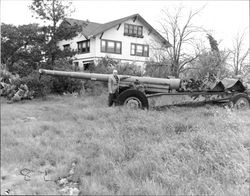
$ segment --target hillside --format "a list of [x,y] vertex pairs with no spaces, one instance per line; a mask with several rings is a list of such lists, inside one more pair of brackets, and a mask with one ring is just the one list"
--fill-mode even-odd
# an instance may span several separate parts
[[215,195],[248,195],[249,190],[249,153],[246,147],[250,147],[250,111],[232,111],[214,106],[208,106],[192,108],[188,107],[173,107],[163,111],[153,111],[131,110],[121,107],[107,108],[106,103],[106,95],[93,97],[88,96],[76,97],[69,95],[65,96],[51,96],[44,100],[35,100],[11,104],[7,104],[5,99],[1,99],[1,195],[6,191],[10,194],[83,194],[119,195],[123,194],[130,195],[200,195],[204,194]]

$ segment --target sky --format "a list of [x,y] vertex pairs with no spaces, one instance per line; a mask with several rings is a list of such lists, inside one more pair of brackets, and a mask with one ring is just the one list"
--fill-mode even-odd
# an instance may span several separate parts
[[[194,25],[201,26],[209,31],[219,43],[220,49],[229,48],[232,46],[232,39],[239,33],[245,32],[245,47],[249,47],[249,1],[197,1],[156,1],[151,0],[145,1],[131,1],[133,0],[125,1],[97,1],[73,0],[73,7],[75,8],[75,12],[70,17],[72,18],[85,20],[87,19],[93,22],[103,23],[138,13],[149,23],[156,29],[160,31],[161,27],[160,23],[164,17],[162,9],[169,9],[169,11],[180,6],[184,7],[186,11],[191,10],[196,10],[204,7],[198,16],[193,21]],[[1,0],[1,22],[9,24],[19,25],[33,23],[39,23],[41,22],[32,17],[32,13],[27,6],[31,4],[31,0]]]

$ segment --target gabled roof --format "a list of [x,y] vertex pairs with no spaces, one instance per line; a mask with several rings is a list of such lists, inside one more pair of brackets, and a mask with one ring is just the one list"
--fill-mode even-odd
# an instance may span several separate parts
[[121,23],[126,21],[130,19],[131,18],[137,17],[136,16],[136,14],[129,16],[119,19],[106,23],[103,24],[93,32],[93,36],[95,36],[114,27],[115,26],[121,24]]
[[161,41],[169,47],[172,45],[157,31],[144,19],[138,14],[134,14],[120,19],[119,19],[109,22],[102,24],[88,21],[78,20],[70,18],[66,18],[65,21],[69,23],[70,25],[74,25],[76,24],[82,26],[82,34],[88,39],[104,32],[126,21],[132,18],[140,20],[151,32],[152,33],[156,35]]
[[73,26],[74,25],[78,25],[82,27],[82,34],[86,37],[88,37],[93,34],[91,33],[100,26],[103,24],[88,21],[80,20],[69,18],[65,18],[65,20],[63,21],[65,21],[71,25]]

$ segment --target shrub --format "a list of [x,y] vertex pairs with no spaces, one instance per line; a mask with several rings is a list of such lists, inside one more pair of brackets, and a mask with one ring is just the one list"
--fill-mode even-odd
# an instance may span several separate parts
[[139,67],[134,64],[126,63],[120,63],[119,65],[118,63],[116,67],[115,67],[118,71],[119,74],[124,75],[140,76],[142,76],[143,72],[140,67]]
[[107,56],[100,59],[97,64],[91,71],[96,72],[94,73],[111,74],[114,68],[115,69],[118,71],[118,74],[123,75],[141,76],[142,75],[142,71],[140,67],[133,63],[121,63],[121,62],[108,57],[109,56]]
[[[53,86],[53,78],[49,76],[41,76],[41,78],[38,72],[39,71],[33,71],[32,73],[25,77],[21,78],[21,83],[27,84],[28,88],[32,91],[34,91],[34,97],[43,97],[50,93]],[[40,77],[40,80],[39,78]]]
[[[21,78],[12,74],[6,70],[1,71],[1,81],[9,81],[10,78],[12,82],[12,83],[17,86],[21,84],[27,84],[29,90],[34,92],[34,97],[42,97],[50,93],[56,93],[60,94],[67,93],[71,93],[75,92],[80,93],[83,87],[83,81],[81,80],[68,77],[53,77],[46,75],[41,76],[38,72],[38,70],[33,70],[31,73],[28,69],[29,74],[25,74],[23,69],[23,73]],[[69,71],[73,71],[73,68],[69,61],[64,59],[60,59],[60,60],[55,61],[55,67],[52,69],[58,70]],[[46,68],[50,67],[46,64],[41,64],[40,67]]]
[[[118,70],[118,74],[123,75],[141,76],[142,75],[142,71],[139,67],[134,64],[124,63],[122,63],[118,61],[113,59],[106,56],[106,57],[101,58],[98,62],[96,66],[94,66],[94,65],[90,67],[90,72],[106,74],[111,74],[113,69],[117,69]],[[107,83],[105,82],[100,82],[96,81],[96,82],[89,81],[85,81],[84,83],[84,87],[86,91],[92,95],[97,95],[101,94],[102,90],[107,88]]]
[[[50,88],[52,93],[56,93],[60,94],[67,93],[71,93],[75,92],[80,93],[83,87],[83,81],[81,80],[68,77],[51,77],[51,81],[52,85],[48,87]],[[54,70],[69,71],[74,71],[72,64],[67,60],[65,59],[61,59],[56,61],[55,62]]]
[[108,56],[101,58],[97,63],[93,70],[93,72],[105,74],[112,73],[112,71],[119,63],[119,61],[113,59],[108,57]]
[[86,93],[87,92],[90,95],[94,96],[97,95],[101,95],[105,90],[107,93],[107,83],[105,82],[95,81],[91,81],[87,80],[86,82],[85,80],[83,85]]
[[14,74],[8,71],[7,67],[5,66],[7,65],[1,64],[0,69],[0,81],[6,83],[11,83],[13,81],[18,79],[19,77],[19,75],[18,74]]
[[29,75],[30,74],[35,70],[36,70],[36,65],[35,63],[27,62],[23,60],[19,60],[13,64],[12,68],[14,73],[18,74],[20,77],[24,77]]
[[[15,75],[8,71],[5,65],[1,65],[0,77],[1,85],[1,90],[0,94],[1,96],[5,96],[8,99],[14,101],[18,101],[22,99],[31,99],[33,96],[33,92],[35,92],[28,87],[33,87],[33,85],[32,84],[27,87],[24,86],[27,85],[27,80],[24,80],[24,78],[19,78],[21,77],[17,74],[15,74]],[[18,93],[23,92],[21,95]],[[18,90],[22,89],[22,91],[20,91]]]
[[146,70],[145,75],[147,75],[153,77],[166,78],[171,75],[171,71],[169,62],[164,62],[166,61],[160,62],[149,61],[147,62],[146,63]]
[[54,77],[52,80],[52,87],[51,91],[54,93],[62,94],[65,93],[71,93],[75,92],[80,93],[83,87],[83,81],[80,81],[82,80],[66,77]]

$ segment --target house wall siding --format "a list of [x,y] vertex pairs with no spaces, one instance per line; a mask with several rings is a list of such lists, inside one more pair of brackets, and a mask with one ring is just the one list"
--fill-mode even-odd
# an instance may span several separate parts
[[[153,46],[154,45],[160,45],[156,43],[160,40],[152,33],[149,34],[149,29],[144,26],[140,21],[136,20],[134,23],[132,19],[129,20],[121,24],[119,30],[117,30],[118,26],[118,25],[104,32],[102,39],[112,40],[117,41],[121,41],[122,43],[122,54],[105,53],[101,52],[101,47],[100,49],[101,44],[101,40],[100,38],[101,34],[96,36],[96,56],[101,57],[108,56],[112,58],[117,58],[126,59],[129,61],[141,62],[143,61],[144,62],[154,57],[155,52],[156,52]],[[124,25],[125,23],[143,26],[143,38],[139,38],[130,36],[124,36]],[[131,45],[131,43],[133,43],[149,45],[149,57],[135,56],[130,55]]]
[[[84,53],[80,54],[77,53],[74,58],[77,59],[73,61],[78,61],[79,63],[79,68],[82,69],[83,69],[83,62],[88,60],[92,60],[92,57],[95,57],[96,55],[95,39],[90,39],[90,52],[88,53]],[[58,43],[59,48],[62,50],[63,50],[63,45],[68,44],[70,44],[71,49],[77,50],[78,49],[77,42],[83,41],[87,39],[81,34],[79,34],[79,35],[69,40],[63,40],[59,42]]]
[[[75,58],[79,63],[80,69],[83,65],[84,61],[92,60],[96,60],[102,57],[109,56],[110,58],[119,59],[123,62],[133,62],[137,64],[142,66],[146,61],[150,60],[150,58],[154,58],[154,56],[157,52],[156,48],[160,48],[160,42],[159,38],[152,33],[148,33],[151,31],[146,27],[138,20],[133,21],[133,19],[129,19],[121,24],[117,31],[118,25],[117,25],[110,29],[104,32],[101,37],[101,33],[90,39],[90,52],[82,54],[76,54]],[[120,54],[107,53],[101,52],[101,39],[120,41],[122,42],[122,53]],[[143,26],[143,38],[139,38],[130,36],[124,36],[124,23]],[[131,47],[131,43],[142,44],[149,45],[149,57],[135,56],[130,55]],[[64,40],[59,42],[58,45],[62,50],[64,44],[70,44],[70,47],[77,50],[77,42],[82,41],[87,39],[83,35],[79,34],[78,36],[70,40]]]

